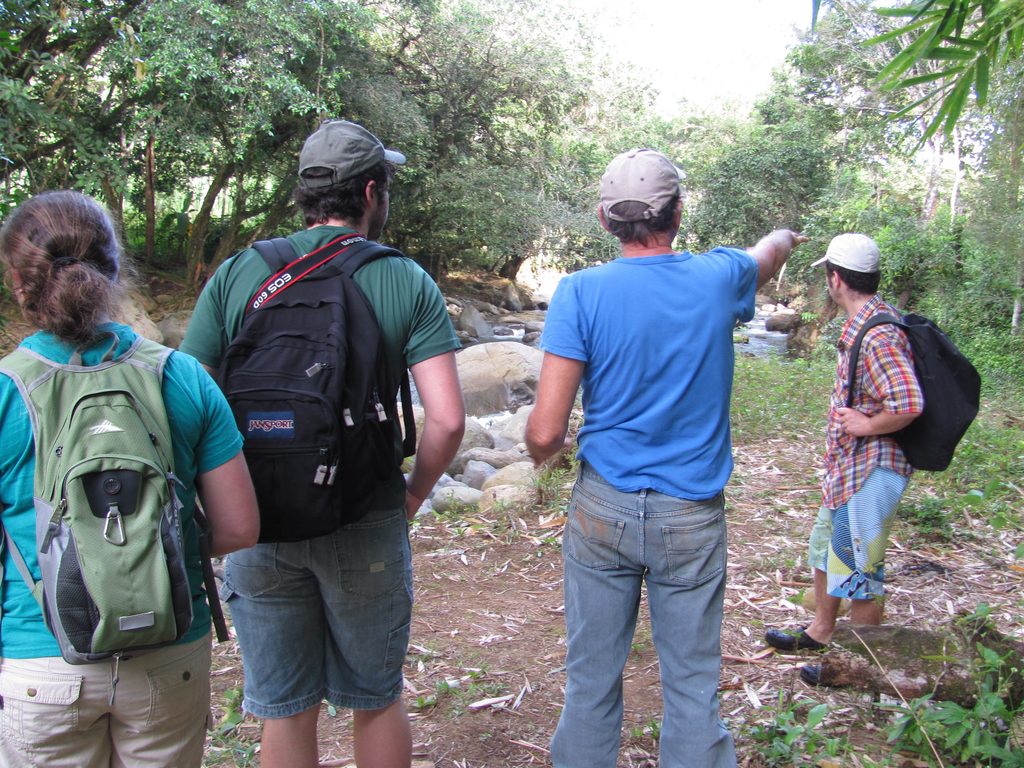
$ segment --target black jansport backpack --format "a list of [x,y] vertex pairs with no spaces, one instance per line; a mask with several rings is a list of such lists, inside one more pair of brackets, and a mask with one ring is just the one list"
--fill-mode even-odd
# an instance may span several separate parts
[[[254,243],[273,273],[250,300],[239,333],[227,348],[218,377],[244,437],[244,450],[261,509],[261,542],[295,541],[326,535],[366,514],[376,486],[396,469],[397,410],[394,393],[399,380],[389,369],[375,312],[352,276],[364,264],[399,252],[356,235],[344,235],[299,258],[285,238]],[[400,379],[405,427],[404,454],[409,457],[415,451],[415,431],[407,370]]]
[[901,447],[908,462],[916,469],[935,471],[945,470],[949,466],[957,445],[978,413],[981,381],[977,370],[941,329],[930,320],[920,315],[908,314],[901,319],[888,314],[880,314],[869,317],[860,330],[851,347],[847,407],[852,407],[855,379],[861,343],[868,330],[882,324],[895,324],[905,332],[912,348],[916,376],[924,396],[924,412],[906,427],[891,435]]

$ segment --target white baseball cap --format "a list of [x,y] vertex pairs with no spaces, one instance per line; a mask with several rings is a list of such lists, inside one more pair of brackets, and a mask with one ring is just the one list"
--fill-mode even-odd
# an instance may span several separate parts
[[819,266],[827,261],[836,266],[863,273],[875,273],[879,271],[880,253],[878,246],[873,239],[865,235],[857,233],[847,233],[836,236],[831,240],[826,252],[825,256],[813,263],[812,267]]

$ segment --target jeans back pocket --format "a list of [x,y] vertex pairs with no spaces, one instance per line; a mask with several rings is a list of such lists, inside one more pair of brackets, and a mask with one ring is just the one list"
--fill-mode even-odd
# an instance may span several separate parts
[[721,575],[725,567],[726,534],[724,513],[720,508],[714,517],[689,525],[662,526],[662,536],[665,549],[669,576],[673,581],[684,586],[697,587]]

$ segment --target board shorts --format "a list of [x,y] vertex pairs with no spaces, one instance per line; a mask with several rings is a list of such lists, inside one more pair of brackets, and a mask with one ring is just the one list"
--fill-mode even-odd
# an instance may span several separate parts
[[820,508],[812,531],[808,548],[808,563],[810,567],[825,572],[827,576],[828,594],[834,597],[866,600],[884,595],[884,556],[898,503],[910,479],[883,467],[875,467],[859,490],[837,509]]

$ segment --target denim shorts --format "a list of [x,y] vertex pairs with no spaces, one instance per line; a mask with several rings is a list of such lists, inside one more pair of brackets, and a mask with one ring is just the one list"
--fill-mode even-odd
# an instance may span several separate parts
[[260,718],[287,718],[317,706],[324,699],[337,706],[365,710],[383,709],[398,699],[403,687],[402,668],[408,644],[412,604],[411,555],[405,509],[370,512],[366,517],[331,534],[299,542],[265,543],[229,555],[221,595],[229,607],[242,653],[245,679],[243,708]]

